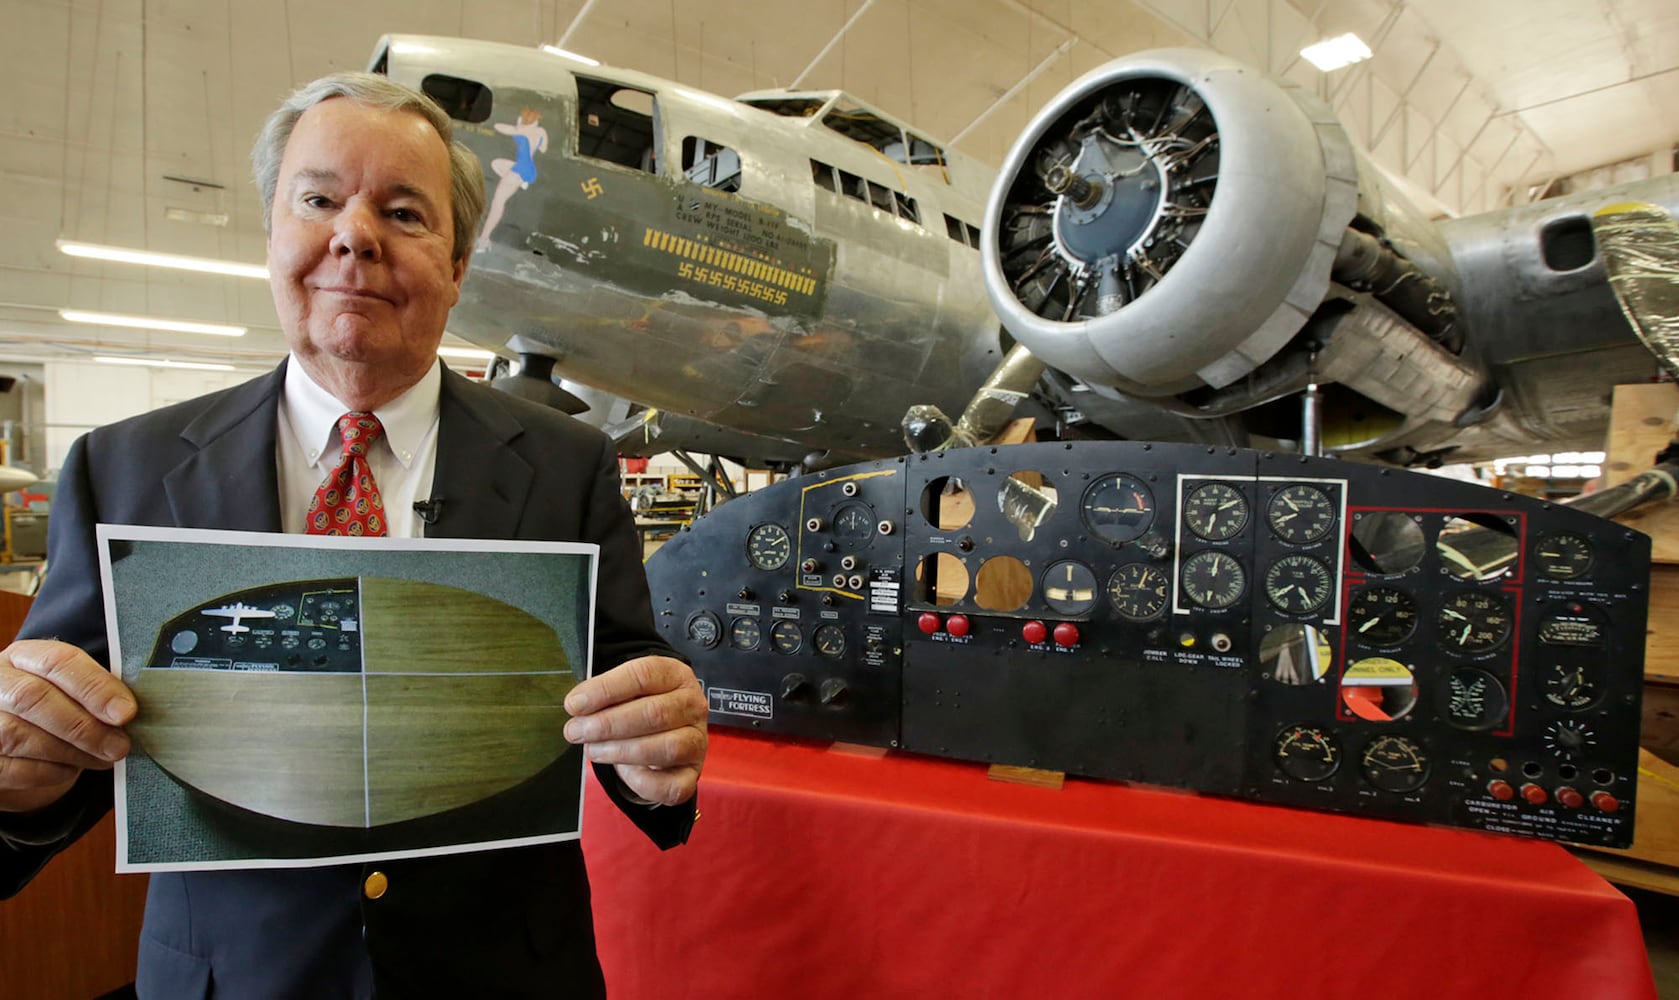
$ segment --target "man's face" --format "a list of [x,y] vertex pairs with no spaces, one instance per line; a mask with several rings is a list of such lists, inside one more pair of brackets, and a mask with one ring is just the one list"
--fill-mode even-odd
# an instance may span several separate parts
[[464,274],[464,263],[450,260],[453,243],[448,152],[440,137],[419,114],[382,112],[345,98],[332,98],[312,107],[299,118],[283,154],[272,210],[268,254],[272,292],[290,348],[329,391],[344,380],[396,389],[387,398],[416,381],[431,365]]

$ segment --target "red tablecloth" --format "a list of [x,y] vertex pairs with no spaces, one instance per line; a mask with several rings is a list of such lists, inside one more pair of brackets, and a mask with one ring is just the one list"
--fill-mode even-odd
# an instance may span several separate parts
[[908,997],[1359,998],[1652,998],[1656,995],[1635,909],[1628,900],[1558,845],[1456,830],[1419,827],[1077,780],[1058,791],[992,781],[982,766],[898,755],[876,757],[714,731],[700,798],[702,817],[688,846],[661,854],[594,787],[587,794],[584,846],[591,874],[600,955],[614,1000],[723,997],[809,1000]]

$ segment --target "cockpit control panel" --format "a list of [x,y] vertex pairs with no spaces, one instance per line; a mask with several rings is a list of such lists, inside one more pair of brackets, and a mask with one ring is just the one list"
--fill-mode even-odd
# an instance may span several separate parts
[[673,538],[646,564],[658,622],[667,639],[695,663],[716,725],[1173,786],[1279,804],[1618,847],[1632,843],[1650,545],[1643,534],[1568,507],[1440,477],[1330,459],[1191,445],[1083,442],[966,449],[869,463],[795,477],[722,505]]

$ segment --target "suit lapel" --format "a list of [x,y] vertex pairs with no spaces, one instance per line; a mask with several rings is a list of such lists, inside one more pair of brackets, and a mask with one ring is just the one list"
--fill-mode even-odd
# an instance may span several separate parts
[[535,471],[508,444],[523,433],[523,426],[496,400],[494,391],[472,383],[444,367],[440,395],[440,419],[438,449],[431,496],[443,501],[437,521],[425,527],[427,537],[452,538],[514,538],[528,497]]
[[184,428],[180,437],[197,448],[193,455],[163,476],[163,485],[176,526],[227,530],[280,531],[276,458],[277,407],[286,368],[284,362],[273,372],[225,394]]

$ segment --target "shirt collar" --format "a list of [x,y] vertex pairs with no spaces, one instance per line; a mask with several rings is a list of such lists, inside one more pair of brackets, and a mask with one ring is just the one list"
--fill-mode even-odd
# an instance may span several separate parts
[[[302,444],[311,465],[333,465],[338,459],[337,421],[346,411],[345,405],[311,379],[293,354],[288,361],[283,392],[286,417],[296,440]],[[436,360],[418,382],[396,398],[374,411],[384,429],[384,437],[396,459],[405,468],[410,467],[423,440],[438,419],[441,381],[441,365]]]

